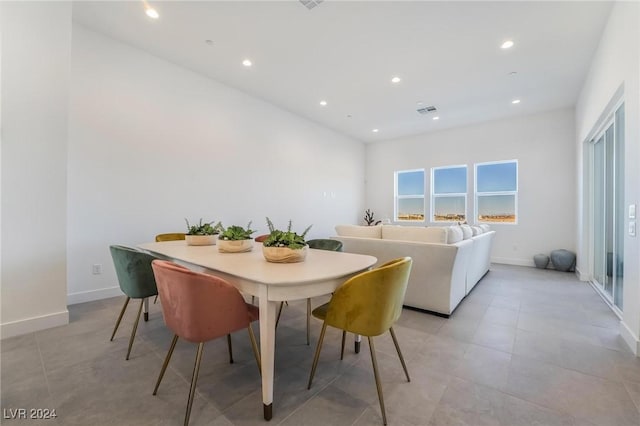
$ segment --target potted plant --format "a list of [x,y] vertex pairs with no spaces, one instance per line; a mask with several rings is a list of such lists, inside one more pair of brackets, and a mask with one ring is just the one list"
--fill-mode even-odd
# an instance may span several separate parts
[[368,208],[365,212],[364,221],[366,222],[367,226],[375,226],[381,223],[380,219],[376,221],[374,218],[374,213],[369,209]]
[[219,233],[221,228],[221,223],[219,222],[212,226],[213,222],[202,223],[202,217],[197,225],[191,225],[187,219],[185,218],[187,226],[187,232],[185,236],[185,239],[188,245],[215,245]]
[[252,250],[253,246],[253,240],[251,234],[256,231],[249,228],[252,222],[250,221],[245,229],[244,227],[234,225],[227,228],[221,227],[222,232],[221,233],[218,240],[218,250],[221,252],[235,253],[242,252],[246,252]]
[[306,244],[305,237],[312,225],[309,225],[301,235],[291,230],[293,224],[290,220],[286,231],[276,229],[269,217],[266,218],[270,233],[269,237],[263,242],[263,254],[266,260],[270,262],[281,263],[291,263],[305,261],[308,245]]

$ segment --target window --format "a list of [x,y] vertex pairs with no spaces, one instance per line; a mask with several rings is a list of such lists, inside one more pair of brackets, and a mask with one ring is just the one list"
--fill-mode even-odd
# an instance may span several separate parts
[[517,160],[499,162],[481,163],[475,165],[475,172],[476,218],[478,222],[507,223],[517,223],[517,219],[518,165]]
[[433,222],[457,222],[466,220],[467,186],[467,165],[455,166],[431,168],[431,191],[432,195],[431,210],[431,217]]
[[399,171],[395,173],[395,221],[424,221],[425,215],[424,190],[425,184],[424,169],[415,170]]

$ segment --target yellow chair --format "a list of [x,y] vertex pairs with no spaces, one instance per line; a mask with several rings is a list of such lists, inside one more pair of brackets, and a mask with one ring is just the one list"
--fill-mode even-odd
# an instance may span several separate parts
[[157,242],[173,241],[180,240],[185,240],[185,234],[183,233],[167,233],[163,234],[160,234],[156,235],[155,240]]
[[374,344],[372,337],[377,336],[389,330],[408,382],[410,377],[392,326],[400,316],[413,260],[409,256],[390,261],[373,270],[362,273],[348,280],[336,290],[329,302],[313,310],[313,316],[324,321],[315,354],[308,384],[308,389],[310,389],[318,362],[327,325],[343,330],[342,337],[341,358],[343,360],[346,331],[367,336],[369,344],[378,396],[384,425],[387,425],[382,389],[379,376]]
[[[155,240],[157,242],[176,241],[181,240],[185,240],[185,233],[163,233],[165,234],[160,234],[156,235]],[[158,299],[158,295],[157,294],[153,302],[155,305]],[[148,315],[149,314],[145,312],[145,317],[146,319]]]

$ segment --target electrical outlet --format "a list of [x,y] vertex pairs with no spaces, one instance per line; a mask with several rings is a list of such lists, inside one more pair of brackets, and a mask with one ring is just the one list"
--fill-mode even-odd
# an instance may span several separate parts
[[92,267],[92,271],[93,275],[98,275],[102,274],[102,265],[100,264],[93,264]]

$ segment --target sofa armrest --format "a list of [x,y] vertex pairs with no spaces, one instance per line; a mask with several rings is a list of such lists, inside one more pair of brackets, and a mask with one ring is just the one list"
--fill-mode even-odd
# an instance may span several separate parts
[[405,298],[405,305],[447,315],[451,314],[466,292],[466,270],[471,254],[472,240],[466,240],[453,244],[428,243],[353,237],[336,236],[331,238],[341,241],[345,252],[371,255],[377,257],[379,264],[401,257],[408,256],[413,257],[413,265]]

